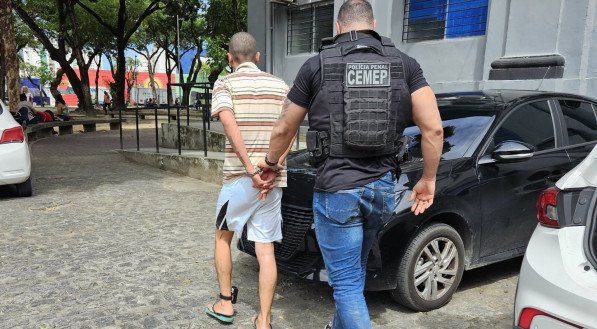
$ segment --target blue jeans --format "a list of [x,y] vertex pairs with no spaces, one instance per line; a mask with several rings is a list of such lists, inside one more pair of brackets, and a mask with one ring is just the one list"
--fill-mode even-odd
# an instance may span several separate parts
[[377,235],[383,224],[389,221],[395,208],[395,179],[390,171],[378,179],[362,187],[334,192],[314,192],[313,204],[315,229],[319,246],[328,272],[329,284],[333,288],[336,308],[332,328],[337,329],[359,329],[372,328],[364,295],[367,258]]

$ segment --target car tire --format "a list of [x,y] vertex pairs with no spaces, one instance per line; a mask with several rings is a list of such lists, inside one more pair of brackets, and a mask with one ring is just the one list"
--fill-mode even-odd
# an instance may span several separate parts
[[448,224],[436,223],[423,228],[414,236],[402,257],[397,275],[398,279],[396,288],[390,292],[393,299],[399,303],[415,311],[428,311],[442,307],[450,301],[460,282],[464,268],[464,244],[458,232]]
[[25,182],[18,184],[16,184],[16,191],[18,196],[21,197],[28,197],[32,196],[32,188],[31,177],[29,177]]

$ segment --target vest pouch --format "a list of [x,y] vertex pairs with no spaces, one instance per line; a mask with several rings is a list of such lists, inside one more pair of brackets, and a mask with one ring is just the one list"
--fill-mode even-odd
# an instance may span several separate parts
[[362,151],[378,151],[386,147],[390,140],[390,123],[391,87],[379,87],[357,88],[345,87],[343,92],[344,96],[344,130],[343,128],[344,145],[350,149]]
[[313,166],[317,166],[325,160],[329,155],[329,137],[326,132],[320,131],[309,130],[306,135],[307,147],[309,154],[309,163]]

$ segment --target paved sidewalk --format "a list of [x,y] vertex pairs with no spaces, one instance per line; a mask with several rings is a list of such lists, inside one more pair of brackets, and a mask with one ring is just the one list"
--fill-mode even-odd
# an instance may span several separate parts
[[[38,141],[32,145],[34,197],[20,199],[10,196],[4,188],[0,192],[0,328],[224,328],[203,314],[204,305],[216,300],[217,286],[212,263],[214,208],[219,186],[128,162],[112,150],[119,147],[117,132],[98,132],[54,137]],[[463,285],[452,302],[441,310],[427,313],[413,313],[397,305],[384,293],[367,293],[375,328],[511,328],[512,306],[519,260],[466,273]],[[309,283],[280,274],[273,314],[274,328],[323,328],[333,311],[332,291],[324,284]],[[257,292],[258,268],[256,259],[234,250],[234,284],[240,287],[236,323],[226,328],[252,328],[249,318],[257,312]],[[144,132],[142,147],[152,147],[151,132]],[[127,131],[125,147],[133,147],[132,131]]]

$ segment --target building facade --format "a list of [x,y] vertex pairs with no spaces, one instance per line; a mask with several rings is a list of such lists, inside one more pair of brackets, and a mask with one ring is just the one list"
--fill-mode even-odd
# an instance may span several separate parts
[[[377,22],[377,31],[393,40],[399,49],[418,60],[428,81],[436,92],[455,92],[497,88],[560,91],[582,94],[597,98],[597,0],[370,0]],[[335,17],[344,0],[249,0],[248,29],[257,39],[263,54],[260,67],[292,83],[297,72],[306,59],[317,53],[321,38],[335,35]]]

